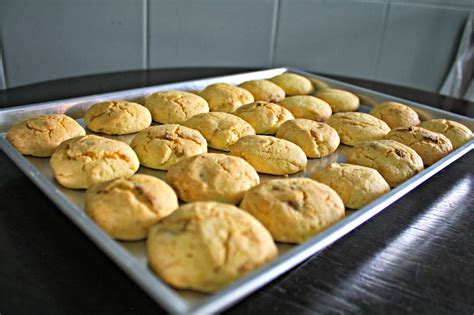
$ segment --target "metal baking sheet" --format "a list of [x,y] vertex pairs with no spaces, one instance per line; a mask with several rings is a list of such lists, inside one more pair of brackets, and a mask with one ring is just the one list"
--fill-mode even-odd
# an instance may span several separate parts
[[[49,166],[49,159],[28,157],[23,156],[11,146],[4,136],[11,126],[22,120],[42,114],[53,113],[64,113],[76,119],[84,126],[82,118],[88,106],[100,101],[123,99],[143,103],[144,97],[154,92],[175,89],[190,91],[200,90],[212,83],[223,82],[238,84],[247,80],[268,78],[288,71],[301,74],[313,80],[325,83],[334,88],[339,88],[351,91],[360,97],[362,105],[360,111],[368,112],[372,106],[383,101],[398,101],[409,105],[417,111],[422,120],[437,118],[456,120],[474,130],[474,119],[447,112],[409,101],[287,67],[275,69],[189,81],[70,99],[10,108],[0,111],[0,147],[39,188],[100,248],[158,303],[167,310],[174,313],[207,313],[216,312],[228,307],[326,247],[375,215],[448,165],[471,150],[474,146],[473,140],[358,211],[348,211],[344,219],[300,245],[292,245],[278,244],[280,253],[277,259],[249,274],[214,294],[201,294],[185,290],[175,290],[159,279],[148,267],[145,251],[145,242],[121,242],[113,240],[100,229],[84,212],[84,191],[67,189],[58,185],[53,178]],[[349,147],[341,145],[335,153],[322,159],[310,159],[307,170],[291,176],[307,176],[316,169],[336,161],[344,163]],[[139,173],[144,173],[164,178],[165,172],[140,167]],[[134,136],[113,137],[128,143]],[[264,181],[276,176],[262,175],[260,180]]]

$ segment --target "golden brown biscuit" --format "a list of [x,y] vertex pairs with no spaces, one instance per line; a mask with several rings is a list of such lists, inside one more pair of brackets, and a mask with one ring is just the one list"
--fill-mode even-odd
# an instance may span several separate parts
[[255,101],[278,102],[285,98],[285,91],[273,82],[266,80],[253,80],[242,83],[238,86],[249,91],[253,96]]
[[342,90],[336,89],[326,89],[318,92],[316,96],[321,99],[327,102],[331,107],[333,113],[344,112],[350,112],[355,111],[359,108],[360,102],[359,98],[354,94],[350,92]]
[[130,144],[136,153],[142,165],[153,169],[168,170],[171,166],[180,161],[189,157],[207,152],[207,141],[198,130],[193,129],[175,124],[168,124],[166,125],[154,126],[150,127],[136,135]]
[[120,135],[134,133],[142,130],[150,126],[152,119],[149,110],[145,107],[136,103],[125,101],[107,101],[105,102],[97,103],[88,108],[85,115],[85,121],[87,128],[95,132],[113,135]]
[[325,168],[317,171],[312,174],[311,178],[329,186],[335,190],[341,198],[347,208],[356,209],[360,209],[390,190],[389,185],[377,170],[367,167],[343,163],[331,163]]
[[414,150],[407,146],[398,142],[391,140],[378,140],[376,141],[366,141],[358,143],[349,151],[348,158],[348,163],[360,165],[376,169],[384,178],[391,187],[395,187],[416,174],[423,170],[423,162],[420,156]]
[[443,119],[435,119],[431,120],[422,122],[419,126],[428,130],[442,134],[448,138],[451,142],[453,146],[453,150],[458,148],[472,139],[472,131],[467,127],[457,122],[449,120]]
[[244,159],[252,165],[258,172],[276,175],[283,175],[292,174],[304,170],[307,164],[307,159],[303,150],[295,144],[289,141],[269,136],[251,135],[242,138],[233,145],[230,149],[230,154]]
[[244,120],[234,115],[221,112],[211,112],[196,115],[187,120],[183,125],[200,131],[207,141],[209,147],[220,150],[229,151],[229,148],[242,137],[248,135],[254,135],[255,131],[251,125]]
[[174,190],[163,181],[153,176],[143,175],[136,174],[129,178],[120,178],[94,185],[87,190],[85,198],[85,209],[87,214],[108,234],[115,239],[132,241],[145,239],[147,235],[149,228],[178,208],[178,201]]
[[326,121],[332,115],[332,110],[330,106],[324,101],[318,98],[312,96],[306,95],[301,95],[297,96],[288,97],[281,101],[280,105],[286,108],[293,114],[295,118],[304,118],[313,120],[318,121]]
[[123,142],[93,135],[87,135],[70,139],[61,143],[51,157],[50,164],[53,174],[57,181],[64,187],[76,189],[85,189],[94,184],[121,177],[128,177],[134,174],[139,168],[139,160],[132,148]]
[[377,140],[381,139],[390,131],[390,127],[383,121],[375,117],[368,114],[357,112],[347,112],[343,113],[337,113],[331,116],[327,122],[332,127],[338,132],[341,143],[352,146],[361,141],[370,140]]
[[224,112],[232,113],[239,107],[246,104],[254,102],[254,98],[252,94],[245,89],[224,83],[218,83],[207,86],[200,94],[203,98],[207,100],[209,107],[211,111]]
[[436,133],[420,127],[413,126],[406,128],[397,128],[390,131],[385,137],[385,139],[392,140],[405,144],[417,152],[422,159],[425,165],[431,165],[451,152],[453,148],[449,139],[442,134]]
[[21,122],[13,126],[8,132],[6,138],[21,154],[39,157],[50,157],[59,144],[66,140],[79,136],[85,135],[85,131],[74,119],[62,114],[50,114],[48,115],[41,115]]
[[421,122],[420,121],[418,115],[413,109],[403,104],[395,102],[384,102],[373,108],[370,114],[386,122],[390,128],[394,129],[399,127],[406,128],[417,125]]
[[152,94],[146,98],[145,105],[151,112],[154,121],[164,124],[180,124],[195,115],[202,113],[209,112],[209,107],[207,102],[204,98],[192,93],[181,91],[171,90],[173,91],[162,91]]
[[280,126],[286,121],[294,118],[290,111],[279,105],[272,103],[261,101],[256,102],[241,106],[234,113],[234,114],[249,123],[255,130],[257,134],[275,134]]
[[336,130],[326,124],[306,119],[295,119],[286,122],[279,128],[276,136],[294,143],[298,145],[305,153],[308,158],[320,158],[331,154],[336,150],[340,143],[340,139]]
[[240,206],[243,210],[247,211],[259,220],[270,232],[276,241],[291,243],[301,243],[325,229],[344,217],[345,212],[344,205],[341,199],[333,189],[328,186],[307,178],[293,178],[291,179],[281,179],[268,181],[253,188],[247,192]]
[[272,82],[276,84],[282,88],[287,96],[300,95],[305,95],[310,94],[314,92],[314,88],[310,80],[303,76],[297,74],[291,73],[284,73],[269,79]]
[[202,292],[214,292],[226,286],[251,271],[277,257],[277,249],[268,231],[257,220],[247,213],[231,205],[213,202],[197,202],[182,206],[151,229],[147,243],[147,251],[150,266],[162,279],[175,288],[196,290]]

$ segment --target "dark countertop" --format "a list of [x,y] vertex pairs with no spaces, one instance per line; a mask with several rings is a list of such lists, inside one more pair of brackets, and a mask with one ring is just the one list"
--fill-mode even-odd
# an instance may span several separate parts
[[[229,309],[227,313],[408,313],[474,313],[474,166],[474,152],[471,151],[386,209],[375,217],[329,247]],[[48,200],[1,151],[0,159],[0,314],[52,314],[127,313],[145,314],[165,313]],[[137,71],[93,76],[55,81],[0,91],[0,107],[12,106],[119,90],[231,73],[243,72],[239,69],[193,69]],[[470,116],[474,114],[474,104],[425,92],[362,80],[342,78],[343,80],[405,98]]]

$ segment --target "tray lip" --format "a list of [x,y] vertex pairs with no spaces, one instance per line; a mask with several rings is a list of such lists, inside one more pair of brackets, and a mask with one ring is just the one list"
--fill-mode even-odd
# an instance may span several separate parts
[[[9,157],[60,209],[85,234],[110,258],[157,302],[169,311],[178,313],[193,312],[215,312],[231,305],[269,282],[335,241],[366,221],[463,155],[469,152],[474,146],[474,139],[467,143],[450,154],[365,207],[350,215],[343,220],[309,240],[296,246],[275,260],[240,279],[214,294],[210,295],[200,303],[192,304],[184,300],[159,278],[135,262],[125,250],[115,241],[109,237],[76,206],[68,201],[67,197],[64,195],[6,140],[4,133],[0,138],[0,146]],[[12,107],[0,111],[0,117],[4,112],[20,111],[30,108],[39,108],[67,102],[87,101],[93,98],[108,97],[125,93],[141,93],[154,90],[159,87],[164,89],[168,86],[176,84],[191,84],[202,81],[213,80],[222,80],[255,74],[261,74],[266,72],[287,71],[325,80],[326,82],[339,84],[352,89],[398,100],[416,107],[473,121],[474,119],[375,91],[288,67],[283,67],[186,81],[100,94]],[[149,279],[150,274],[153,278]]]

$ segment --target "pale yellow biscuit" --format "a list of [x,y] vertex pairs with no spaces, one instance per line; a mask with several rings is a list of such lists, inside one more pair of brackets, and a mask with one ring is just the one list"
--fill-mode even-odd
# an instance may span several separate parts
[[350,112],[355,111],[359,108],[360,102],[359,98],[354,94],[350,92],[338,89],[326,89],[318,92],[316,96],[321,99],[327,102],[331,107],[333,113],[344,112]]
[[279,128],[276,137],[290,141],[298,145],[305,153],[308,158],[320,158],[331,154],[336,150],[340,143],[340,139],[336,130],[326,124],[306,119],[295,119],[286,122]]
[[268,79],[282,88],[287,96],[300,95],[305,95],[310,94],[314,92],[314,88],[310,80],[303,76],[297,74],[291,73],[284,73]]
[[150,126],[152,119],[149,110],[145,107],[136,103],[125,101],[107,101],[105,102],[97,103],[88,108],[85,115],[85,121],[87,128],[95,132],[113,135],[120,135],[138,132]]
[[232,114],[220,112],[211,112],[196,115],[187,120],[183,125],[193,129],[199,130],[200,132],[206,139],[209,147],[220,150],[229,151],[229,148],[242,137],[248,135],[254,135],[255,131],[251,125],[244,120]]
[[301,243],[337,222],[344,217],[345,213],[344,205],[341,199],[333,189],[328,186],[307,178],[294,178],[290,179],[281,179],[268,181],[253,188],[246,193],[240,207],[254,216],[269,230],[275,240],[280,242],[295,243]]
[[21,154],[39,157],[50,157],[59,144],[66,140],[79,136],[85,135],[85,131],[74,119],[62,114],[50,114],[48,115],[41,115],[21,122],[13,126],[8,132],[6,138]]
[[359,112],[346,112],[344,113],[337,113],[331,116],[327,122],[332,127],[338,132],[341,143],[352,146],[361,141],[370,140],[378,140],[383,138],[390,131],[390,127],[383,121],[371,115]]
[[233,86],[225,83],[218,83],[207,86],[200,94],[203,98],[207,100],[209,107],[211,111],[232,113],[239,107],[246,104],[254,102],[254,98],[252,94],[248,91],[240,87]]
[[193,129],[175,124],[165,124],[167,125],[152,126],[136,135],[130,144],[136,153],[142,165],[153,169],[168,170],[171,166],[180,161],[189,157],[207,152],[207,141],[198,130]]
[[248,122],[255,130],[257,134],[275,134],[280,126],[286,121],[294,119],[294,116],[285,108],[279,105],[273,103],[262,101],[256,102],[241,106],[233,114]]
[[56,179],[62,186],[75,189],[84,189],[89,187],[90,185],[117,178],[131,176],[139,169],[139,160],[132,148],[123,142],[93,135],[87,135],[70,139],[61,143],[51,157],[50,164],[53,174]]
[[152,94],[146,98],[145,105],[151,112],[154,121],[164,124],[180,124],[195,115],[202,113],[209,112],[209,107],[207,101],[203,98],[195,94],[188,92],[172,90],[173,91],[162,91]]
[[230,154],[244,159],[252,165],[258,172],[276,175],[283,175],[292,174],[304,170],[307,164],[307,159],[303,150],[295,144],[289,141],[269,136],[251,135],[242,138],[233,145],[230,150]]
[[278,102],[285,98],[285,91],[280,87],[274,83],[270,81],[266,80],[253,80],[242,83],[238,86],[249,91],[253,96],[255,101]]
[[387,192],[390,191],[390,187],[377,170],[367,167],[343,163],[331,163],[325,168],[317,171],[312,174],[311,178],[329,186],[335,190],[341,198],[347,208],[356,209],[360,209]]
[[326,121],[332,115],[332,110],[328,103],[318,98],[312,96],[306,95],[300,95],[296,96],[288,97],[281,101],[280,105],[286,108],[293,114],[295,118],[304,118],[313,120],[318,121]]
[[394,102],[384,102],[373,108],[370,114],[386,122],[390,128],[394,129],[399,127],[406,128],[417,125],[421,122],[420,121],[418,115],[414,110],[406,105],[400,103]]
[[192,157],[182,161],[170,168],[167,174],[167,181],[176,191],[180,199],[186,202],[201,201],[215,201],[236,204],[241,201],[245,192],[252,187],[259,183],[259,176],[252,166],[243,159],[238,157],[221,154],[209,153]]
[[406,128],[397,128],[390,131],[385,137],[385,139],[392,140],[405,144],[417,152],[422,159],[425,165],[431,165],[451,152],[453,148],[449,139],[443,135],[417,126],[414,126]]
[[153,176],[143,175],[136,174],[129,178],[120,178],[94,185],[87,190],[85,198],[85,209],[87,214],[108,234],[114,239],[132,241],[145,239],[147,235],[149,228],[178,208],[178,200],[176,195],[172,188],[163,181]]
[[423,170],[423,162],[420,156],[414,150],[407,146],[398,142],[391,140],[378,140],[374,141],[366,141],[356,144],[349,152],[347,162],[376,169],[384,178],[391,187],[395,187]]
[[220,289],[276,257],[278,252],[270,234],[254,217],[234,206],[215,202],[195,202],[183,206],[151,228],[147,243],[147,253],[150,266],[162,279],[175,288],[196,290],[202,292],[214,292]]
[[466,126],[454,121],[443,119],[432,119],[434,120],[423,121],[419,126],[434,132],[440,133],[447,137],[451,142],[453,146],[453,150],[458,148],[472,139],[472,131]]

